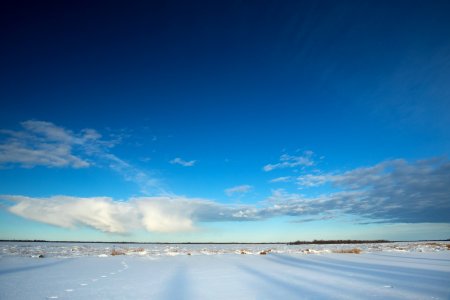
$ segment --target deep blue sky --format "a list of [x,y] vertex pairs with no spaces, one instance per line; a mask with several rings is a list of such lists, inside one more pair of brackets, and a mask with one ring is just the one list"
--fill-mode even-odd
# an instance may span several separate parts
[[[27,200],[4,199],[2,203],[0,238],[179,240],[261,240],[346,237],[353,238],[448,238],[450,217],[449,177],[450,119],[450,3],[446,1],[262,1],[187,2],[49,1],[35,3],[12,1],[1,6],[0,95],[2,106],[0,113],[0,194],[32,197]],[[136,225],[118,230],[117,224],[127,223],[131,218]],[[129,204],[127,212],[117,209],[118,200]],[[85,220],[87,211],[91,212],[98,223]],[[94,212],[91,205],[106,203]],[[76,197],[88,197],[85,203]],[[390,236],[382,236],[390,228]],[[74,198],[54,198],[63,195]],[[150,197],[137,200],[131,197]]]

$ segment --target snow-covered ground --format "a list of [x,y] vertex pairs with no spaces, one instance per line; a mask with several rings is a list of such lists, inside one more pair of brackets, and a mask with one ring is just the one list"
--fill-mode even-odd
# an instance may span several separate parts
[[286,254],[319,254],[330,253],[337,251],[355,249],[360,249],[362,253],[391,252],[438,252],[450,250],[450,242],[409,242],[354,244],[302,245],[272,244],[118,244],[96,243],[47,243],[25,242],[0,242],[0,256],[24,256],[32,257],[43,255],[46,257],[58,257],[62,258],[86,256],[109,256],[113,250],[125,255],[138,256],[156,256],[200,255],[242,254],[240,253],[259,255],[262,251],[266,251],[270,250],[271,253]]
[[[445,243],[411,243],[344,245],[306,245],[298,246],[276,245],[135,245],[32,243],[9,243],[0,243],[0,299],[450,299],[450,254]],[[334,252],[355,248],[362,249],[361,254],[343,254]],[[111,256],[113,250],[122,255]],[[261,251],[267,251],[267,255],[261,255]],[[45,258],[37,258],[42,253]]]

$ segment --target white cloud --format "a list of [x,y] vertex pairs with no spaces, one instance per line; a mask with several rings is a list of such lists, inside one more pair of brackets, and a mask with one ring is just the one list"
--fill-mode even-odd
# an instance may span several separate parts
[[192,208],[187,200],[180,198],[160,197],[162,198],[144,199],[136,200],[137,207],[142,216],[141,221],[145,229],[151,232],[169,232],[192,231],[194,228],[192,217]]
[[125,233],[138,229],[142,229],[152,232],[180,232],[196,230],[196,222],[232,221],[231,220],[247,221],[259,219],[257,208],[251,206],[235,205],[224,205],[210,200],[195,198],[188,198],[174,195],[170,196],[140,197],[131,198],[126,201],[118,201],[108,197],[95,197],[85,198],[66,196],[55,196],[47,198],[36,198],[17,195],[0,195],[0,199],[8,201],[9,212],[28,219],[65,228],[73,228],[79,226],[88,226],[104,232],[119,233]]
[[120,139],[110,140],[103,140],[101,134],[95,130],[87,128],[76,132],[61,127],[49,122],[30,120],[21,123],[22,130],[0,130],[0,134],[7,137],[0,141],[0,166],[5,167],[10,167],[17,166],[27,168],[31,168],[37,166],[43,166],[53,168],[69,167],[72,168],[84,168],[94,166],[106,166],[112,170],[120,174],[124,179],[135,183],[139,186],[142,193],[147,194],[156,192],[161,193],[165,193],[159,180],[150,176],[146,173],[111,153],[110,149],[117,144]]
[[178,157],[173,159],[168,163],[175,164],[177,164],[186,167],[191,167],[195,165],[196,161],[197,160],[186,161]]
[[248,192],[253,189],[253,187],[249,185],[240,185],[238,186],[233,187],[226,189],[225,188],[225,193],[227,196],[231,196],[235,194],[243,194]]
[[127,203],[113,201],[111,198],[105,197],[82,198],[63,196],[56,196],[48,198],[35,198],[19,196],[2,196],[3,199],[15,202],[16,204],[10,207],[8,211],[25,218],[57,226],[68,228],[73,228],[80,224],[89,226],[105,232],[122,233],[127,231],[127,222],[134,219],[135,212],[132,206]]
[[271,171],[275,169],[289,168],[298,167],[305,167],[312,166],[315,164],[312,158],[314,154],[313,152],[308,150],[303,152],[303,155],[297,156],[293,156],[286,154],[281,155],[280,158],[280,162],[273,164],[268,164],[263,167],[263,170],[267,172]]
[[292,178],[291,176],[285,176],[283,177],[278,177],[270,180],[270,183],[288,182],[289,182],[293,179]]
[[66,228],[73,228],[79,225],[88,226],[105,232],[118,233],[124,233],[136,229],[142,228],[152,232],[171,232],[190,231],[194,229],[193,220],[193,211],[199,204],[206,203],[205,200],[190,200],[180,197],[145,197],[131,198],[127,202],[117,201],[107,197],[98,197],[84,198],[64,196],[55,196],[48,198],[34,198],[22,196],[11,196],[7,195],[0,198],[14,203],[8,210],[12,213],[31,220]]

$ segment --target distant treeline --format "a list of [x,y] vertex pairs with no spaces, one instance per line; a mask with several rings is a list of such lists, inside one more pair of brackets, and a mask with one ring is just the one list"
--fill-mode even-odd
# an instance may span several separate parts
[[318,244],[352,244],[375,243],[382,243],[405,242],[412,242],[439,241],[443,242],[450,241],[450,239],[436,240],[437,239],[423,240],[397,241],[381,240],[317,240],[309,241],[281,242],[141,242],[119,241],[62,241],[40,240],[28,240],[14,239],[10,240],[2,239],[0,242],[28,242],[51,243],[79,243],[116,244],[176,244],[191,244],[195,245],[208,244],[226,245],[231,244],[231,245],[236,244],[256,244],[254,245],[263,244],[280,244],[295,245]]
[[33,243],[37,242],[42,243],[69,243],[92,244],[134,244],[143,245],[147,244],[152,245],[177,245],[182,244],[191,245],[203,245],[207,244],[218,245],[223,245],[246,244],[253,244],[257,245],[262,244],[286,244],[286,242],[141,242],[119,241],[65,241],[43,240],[22,240],[18,239],[12,240],[8,240],[2,239],[0,242],[29,242]]
[[389,243],[392,241],[384,240],[314,240],[312,241],[297,241],[288,243],[288,245],[296,245],[315,244],[355,244],[376,243]]

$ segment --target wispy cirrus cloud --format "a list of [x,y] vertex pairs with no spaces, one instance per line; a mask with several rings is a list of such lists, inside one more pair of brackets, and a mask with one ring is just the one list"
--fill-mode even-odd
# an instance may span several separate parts
[[308,150],[309,151],[304,151],[303,154],[298,156],[285,154],[281,155],[278,163],[270,164],[265,165],[262,169],[267,172],[277,169],[289,168],[300,167],[304,167],[313,166],[315,163],[313,159],[314,152],[313,154],[313,152]]
[[21,167],[30,168],[37,166],[56,167],[67,167],[80,168],[89,167],[92,163],[86,158],[79,154],[79,152],[85,152],[83,148],[90,144],[96,144],[101,136],[95,131],[86,129],[78,133],[73,132],[57,126],[49,122],[29,120],[21,123],[22,129],[17,131],[9,130],[1,130],[0,134],[6,137],[0,142],[0,163],[3,167],[7,167],[16,165]]
[[180,165],[184,167],[191,167],[195,165],[197,161],[196,160],[192,160],[188,161],[182,159],[182,158],[177,157],[173,159],[168,162],[175,165]]
[[270,180],[269,182],[272,183],[278,183],[282,182],[284,183],[292,181],[292,177],[290,176],[281,176],[283,177],[278,177]]
[[159,180],[150,176],[145,172],[125,161],[112,153],[111,149],[121,140],[116,138],[110,140],[104,139],[98,131],[88,128],[76,132],[49,122],[34,120],[28,120],[20,124],[22,128],[18,130],[0,130],[0,136],[4,136],[0,141],[0,166],[4,168],[16,167],[31,168],[38,166],[53,168],[85,168],[95,166],[108,168],[120,174],[127,181],[135,182],[144,194],[159,193],[164,192]]
[[224,191],[227,196],[231,196],[235,194],[243,194],[247,193],[253,189],[253,186],[249,185],[238,185],[240,186],[236,186],[226,189]]

